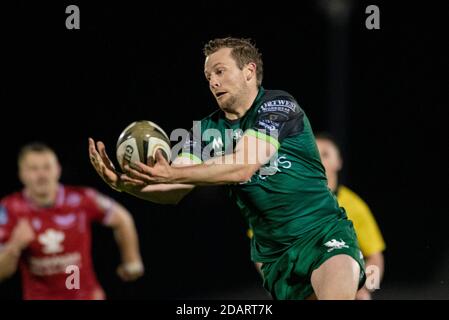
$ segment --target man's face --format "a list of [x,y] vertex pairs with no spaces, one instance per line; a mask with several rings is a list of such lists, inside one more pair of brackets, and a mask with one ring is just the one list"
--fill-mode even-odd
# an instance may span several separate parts
[[327,175],[332,174],[337,174],[340,170],[342,166],[342,161],[338,150],[334,143],[326,139],[316,139],[317,146],[319,151],[322,163],[325,168]]
[[246,95],[249,90],[249,84],[246,77],[248,71],[246,66],[241,71],[234,60],[231,55],[232,48],[223,48],[208,56],[205,61],[205,75],[209,83],[209,88],[216,99],[219,106],[223,111],[233,110],[236,104]]
[[19,164],[19,176],[21,181],[27,190],[33,195],[44,196],[57,189],[61,171],[60,166],[56,157],[52,152],[46,151],[42,152],[28,152],[21,160]]

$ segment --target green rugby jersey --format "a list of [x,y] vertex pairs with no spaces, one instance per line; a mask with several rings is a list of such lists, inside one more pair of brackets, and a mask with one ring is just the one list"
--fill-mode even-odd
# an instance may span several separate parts
[[250,180],[244,183],[229,185],[229,194],[238,206],[253,232],[251,247],[251,257],[253,261],[264,262],[272,262],[300,239],[302,234],[327,222],[346,216],[344,209],[340,208],[335,197],[327,186],[326,178],[309,120],[294,98],[286,92],[275,90],[265,90],[261,87],[252,106],[242,118],[235,120],[226,119],[223,110],[218,110],[202,120],[190,132],[190,137],[185,141],[181,157],[189,157],[199,163],[210,157],[232,153],[237,142],[243,134],[254,135],[271,143],[276,147],[277,153],[270,162],[252,176]]

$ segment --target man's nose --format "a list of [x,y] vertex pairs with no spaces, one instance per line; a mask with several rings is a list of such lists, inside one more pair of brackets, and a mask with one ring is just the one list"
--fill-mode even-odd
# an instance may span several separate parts
[[47,178],[48,174],[49,173],[45,170],[40,170],[37,172],[37,176],[39,179],[43,178]]
[[211,89],[220,87],[220,84],[217,78],[218,77],[212,76],[211,75],[209,82],[210,87]]

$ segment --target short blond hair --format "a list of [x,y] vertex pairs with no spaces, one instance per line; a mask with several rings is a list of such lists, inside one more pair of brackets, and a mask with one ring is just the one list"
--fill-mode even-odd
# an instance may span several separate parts
[[217,38],[209,41],[204,47],[203,52],[206,57],[210,55],[223,48],[232,48],[231,55],[236,62],[239,69],[242,70],[245,65],[252,62],[256,64],[256,72],[257,86],[261,86],[263,77],[263,63],[261,54],[257,48],[250,39],[228,37],[224,38]]

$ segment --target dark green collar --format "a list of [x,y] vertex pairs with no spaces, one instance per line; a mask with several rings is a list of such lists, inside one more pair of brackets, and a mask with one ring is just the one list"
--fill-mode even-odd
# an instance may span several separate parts
[[265,89],[261,86],[255,100],[254,101],[250,109],[259,104],[265,92]]

